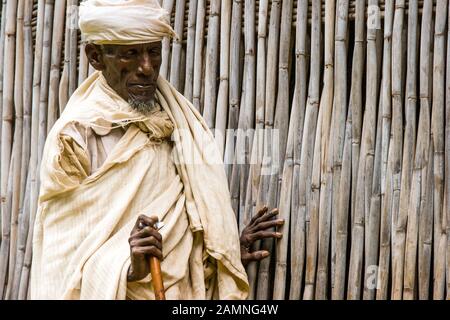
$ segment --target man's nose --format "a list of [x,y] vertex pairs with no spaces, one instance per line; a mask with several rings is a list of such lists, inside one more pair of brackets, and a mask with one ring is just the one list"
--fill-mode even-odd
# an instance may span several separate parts
[[140,57],[139,61],[138,72],[143,74],[147,76],[152,75],[153,71],[154,71],[153,68],[151,61],[150,55],[148,53],[144,52]]

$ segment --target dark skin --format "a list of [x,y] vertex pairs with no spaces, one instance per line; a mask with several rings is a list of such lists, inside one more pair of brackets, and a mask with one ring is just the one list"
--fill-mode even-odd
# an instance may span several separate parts
[[[85,51],[91,65],[97,70],[101,71],[109,86],[113,89],[126,101],[132,99],[136,101],[146,103],[154,99],[156,88],[156,84],[162,60],[161,54],[162,42],[154,42],[135,45],[101,45],[87,44]],[[162,235],[153,227],[158,220],[155,216],[149,217],[141,214],[137,219],[129,238],[131,263],[128,273],[128,282],[137,281],[146,277],[150,271],[150,257],[154,256],[161,260],[163,259]],[[251,262],[262,260],[270,255],[269,251],[259,250],[255,251],[252,247],[256,241],[267,238],[275,238],[279,239],[283,236],[273,229],[284,224],[284,219],[275,219],[279,209],[268,210],[266,206],[260,209],[243,230],[240,237],[241,261],[245,267]]]

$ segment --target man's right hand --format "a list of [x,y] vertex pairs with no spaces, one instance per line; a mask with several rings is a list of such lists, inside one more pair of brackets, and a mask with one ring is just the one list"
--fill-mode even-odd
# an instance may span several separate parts
[[162,250],[162,236],[154,227],[155,223],[158,222],[158,218],[154,216],[152,217],[148,217],[144,215],[140,215],[137,220],[134,227],[131,232],[129,240],[130,248],[131,264],[129,268],[127,278],[128,282],[138,281],[146,277],[150,271],[150,257],[153,256],[161,260],[163,259]]

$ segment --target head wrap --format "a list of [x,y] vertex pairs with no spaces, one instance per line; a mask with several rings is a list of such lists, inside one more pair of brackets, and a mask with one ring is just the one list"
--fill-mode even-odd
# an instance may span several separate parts
[[175,33],[171,27],[168,13],[161,7],[157,0],[88,0],[80,3],[79,14],[79,25],[84,41],[99,44],[113,44],[130,45],[144,43],[161,41],[164,37],[176,37]]

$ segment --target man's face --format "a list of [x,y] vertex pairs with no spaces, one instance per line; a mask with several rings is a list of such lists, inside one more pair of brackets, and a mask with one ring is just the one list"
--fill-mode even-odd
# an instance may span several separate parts
[[93,64],[94,68],[101,70],[108,83],[125,101],[129,102],[132,107],[141,112],[147,112],[153,110],[156,88],[156,84],[162,60],[161,56],[162,42],[153,42],[144,44],[132,45],[104,45],[96,46],[86,51],[92,64],[92,57],[89,53],[95,51],[97,56],[95,58],[98,65]]

